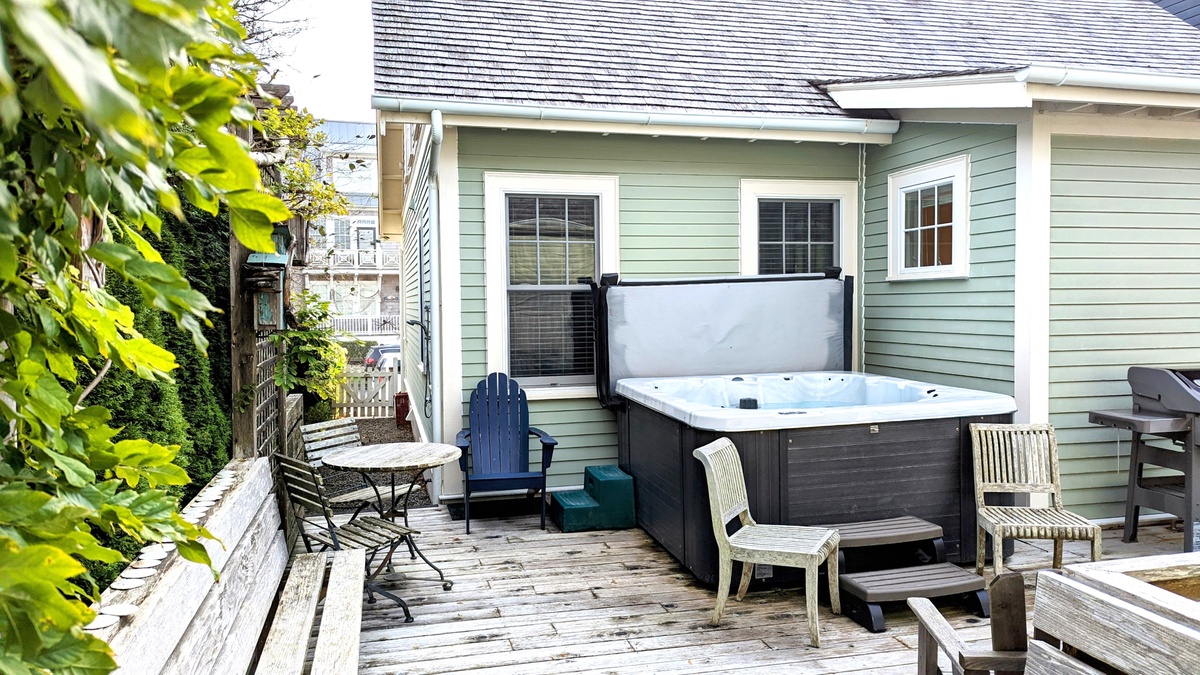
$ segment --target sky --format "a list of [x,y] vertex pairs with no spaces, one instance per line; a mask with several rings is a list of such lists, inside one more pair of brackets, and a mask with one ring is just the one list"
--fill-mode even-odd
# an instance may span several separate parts
[[374,122],[376,116],[370,106],[370,98],[373,88],[371,0],[291,0],[280,14],[306,20],[307,24],[301,34],[278,44],[285,55],[270,65],[271,70],[278,70],[274,83],[290,85],[296,108],[305,108],[316,117],[330,121]]

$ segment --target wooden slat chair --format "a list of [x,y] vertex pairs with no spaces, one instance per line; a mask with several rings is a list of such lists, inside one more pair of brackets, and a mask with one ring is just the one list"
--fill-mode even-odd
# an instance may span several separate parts
[[[396,549],[419,531],[373,515],[356,518],[340,526],[334,525],[331,505],[326,495],[322,478],[311,464],[275,453],[284,487],[293,507],[306,507],[311,515],[303,518],[297,511],[294,515],[306,550],[313,553],[313,543],[320,545],[318,551],[363,549],[366,554],[366,575],[364,586],[368,596],[368,603],[375,603],[375,593],[388,598],[402,607],[406,624],[413,620],[407,604],[399,597],[379,587],[374,580],[389,565]],[[371,565],[379,551],[386,551],[382,559],[372,572]],[[314,529],[310,534],[306,525]],[[316,520],[319,516],[324,522]]]
[[[1057,445],[1053,428],[1050,424],[971,424],[978,531],[976,570],[982,576],[985,563],[985,533],[992,534],[994,574],[1001,575],[1003,568],[1003,542],[1005,538],[1054,539],[1053,568],[1061,568],[1064,540],[1090,540],[1092,561],[1101,559],[1101,528],[1085,518],[1064,509],[1061,494]],[[985,497],[987,493],[1044,494],[1050,497],[1050,507],[1002,506],[985,505]]]
[[[464,478],[464,503],[466,534],[470,534],[470,497],[473,491],[526,489],[539,496],[541,503],[541,529],[545,530],[547,473],[557,441],[547,433],[529,425],[529,411],[526,395],[517,382],[503,373],[492,373],[478,384],[470,399],[469,426],[457,435],[456,444],[461,451],[459,462]],[[529,441],[534,435],[542,442],[541,471],[529,471]]]
[[948,654],[954,675],[987,675],[994,671],[997,675],[1018,674],[1025,670],[1028,640],[1027,636],[1025,599],[1023,576],[1019,573],[1007,573],[993,579],[988,589],[990,601],[991,649],[967,646],[928,598],[908,598],[907,603],[918,619],[918,652],[917,675],[940,675],[938,664],[939,650]]
[[[804,568],[806,572],[805,592],[810,639],[813,647],[819,647],[818,603],[818,569],[821,563],[827,563],[829,589],[833,614],[841,614],[838,574],[838,531],[829,528],[757,524],[751,516],[739,453],[729,438],[721,438],[693,452],[705,469],[712,522],[719,555],[719,576],[716,605],[710,624],[718,625],[729,593],[734,559],[742,562],[742,575],[736,599],[742,601],[752,578],[755,563]],[[727,525],[735,517],[739,517],[741,527],[731,535],[727,534]]]
[[[307,460],[315,468],[322,468],[324,456],[332,452],[353,447],[360,447],[361,443],[357,421],[352,418],[345,418],[302,426],[301,431]],[[377,511],[381,508],[379,494],[360,476],[356,476],[356,486],[329,496],[330,505],[335,509],[354,508],[353,520],[364,509],[370,507]],[[412,487],[408,485],[399,486],[394,489],[401,496]]]

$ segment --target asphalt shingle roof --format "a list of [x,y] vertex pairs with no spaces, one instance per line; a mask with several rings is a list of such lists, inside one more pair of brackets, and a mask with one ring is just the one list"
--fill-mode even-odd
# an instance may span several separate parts
[[1015,68],[1038,65],[1133,69],[1200,76],[1200,32],[1147,0],[756,0],[750,3],[715,0],[374,0],[376,94],[404,98],[440,98],[483,102],[638,110],[801,116],[848,116],[814,82]]

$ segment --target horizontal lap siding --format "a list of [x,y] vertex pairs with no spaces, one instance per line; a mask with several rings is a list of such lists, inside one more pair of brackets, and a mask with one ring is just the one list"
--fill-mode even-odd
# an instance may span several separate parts
[[1200,142],[1151,139],[1055,136],[1052,141],[1051,313],[1050,340],[1050,410],[1060,446],[1065,502],[1088,517],[1121,516],[1128,468],[1129,434],[1087,423],[1088,410],[1130,407],[1131,400],[1125,372],[1132,365],[1166,366],[1200,363]]
[[[864,369],[871,372],[1004,393],[1013,394],[1013,304],[1015,193],[1015,127],[1002,125],[912,124],[904,124],[891,145],[867,148],[864,220],[863,310]],[[888,257],[887,182],[889,174],[964,154],[970,155],[970,279],[886,282]]]
[[[857,180],[857,150],[855,146],[669,138],[475,129],[459,129],[460,214],[463,297],[463,402],[487,372],[487,324],[484,269],[484,171],[615,175],[619,176],[620,272],[624,279],[646,279],[691,276],[736,275],[739,271],[739,180],[745,178],[816,180]],[[581,484],[584,465],[616,463],[616,419],[593,400],[532,401],[531,421],[561,441],[552,470],[552,486]]]
[[[409,320],[422,320],[421,306],[431,301],[428,277],[431,264],[431,249],[429,215],[429,188],[427,174],[422,164],[414,176],[416,183],[410,201],[403,241],[403,275],[404,319]],[[421,425],[427,430],[431,429],[425,401],[427,388],[427,376],[420,369],[422,336],[420,327],[406,324],[403,328],[402,370],[406,388],[413,401],[414,414],[422,417]],[[426,271],[427,281],[423,298],[420,284],[420,269],[422,265]],[[428,161],[429,146],[425,147],[425,161]]]

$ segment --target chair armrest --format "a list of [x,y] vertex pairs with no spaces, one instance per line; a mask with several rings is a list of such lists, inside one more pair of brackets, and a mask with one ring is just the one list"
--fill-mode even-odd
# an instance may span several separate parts
[[459,464],[461,470],[465,475],[467,472],[467,459],[470,446],[470,429],[464,429],[457,434],[455,444],[460,450]]
[[965,670],[969,672],[977,670],[981,671],[1020,672],[1024,671],[1027,661],[1027,652],[1011,651],[995,651],[979,649],[970,649],[960,653],[957,663]]
[[535,436],[539,438],[542,444],[542,469],[544,473],[551,465],[554,450],[557,444],[557,440],[542,430],[530,426],[529,431],[530,436]]
[[925,598],[908,598],[907,604],[920,623],[920,629],[928,633],[938,645],[941,650],[947,652],[952,662],[958,663],[965,646],[952,627],[943,617],[932,602]]

